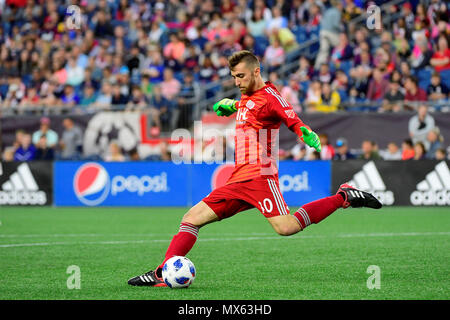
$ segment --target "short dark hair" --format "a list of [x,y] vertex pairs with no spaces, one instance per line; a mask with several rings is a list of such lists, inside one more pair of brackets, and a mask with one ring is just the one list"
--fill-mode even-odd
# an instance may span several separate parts
[[251,66],[255,68],[261,67],[260,66],[259,61],[257,57],[251,52],[247,50],[241,50],[243,51],[238,51],[232,54],[228,59],[229,68],[232,70],[235,66],[241,62],[245,62],[247,66]]

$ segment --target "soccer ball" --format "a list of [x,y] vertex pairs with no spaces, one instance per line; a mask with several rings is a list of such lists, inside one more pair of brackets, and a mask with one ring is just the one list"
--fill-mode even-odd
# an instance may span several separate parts
[[162,276],[164,281],[168,287],[173,288],[186,288],[191,285],[195,278],[196,274],[196,270],[194,265],[191,260],[183,256],[174,256],[166,261],[163,267],[162,272]]

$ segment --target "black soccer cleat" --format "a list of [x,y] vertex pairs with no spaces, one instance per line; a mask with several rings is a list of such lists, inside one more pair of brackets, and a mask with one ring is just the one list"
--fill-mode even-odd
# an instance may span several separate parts
[[354,207],[352,208],[367,207],[377,209],[381,209],[382,205],[380,201],[370,193],[359,190],[347,184],[342,184],[336,194],[341,194],[344,199],[343,208]]
[[162,276],[158,276],[158,274],[156,270],[151,270],[146,273],[142,274],[144,275],[137,276],[128,280],[128,284],[134,286],[143,286],[162,287],[167,287],[166,283],[163,281]]

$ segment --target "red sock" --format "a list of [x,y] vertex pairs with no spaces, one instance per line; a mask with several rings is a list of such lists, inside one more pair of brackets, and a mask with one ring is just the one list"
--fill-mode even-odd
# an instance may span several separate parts
[[173,237],[171,242],[166,252],[164,261],[162,263],[158,268],[162,268],[167,260],[174,256],[185,256],[191,249],[197,240],[199,228],[193,224],[181,222],[179,232]]
[[343,197],[339,194],[335,195],[324,198],[305,204],[294,213],[294,216],[297,220],[303,229],[313,223],[318,223],[327,217],[339,208],[341,208],[344,201]]

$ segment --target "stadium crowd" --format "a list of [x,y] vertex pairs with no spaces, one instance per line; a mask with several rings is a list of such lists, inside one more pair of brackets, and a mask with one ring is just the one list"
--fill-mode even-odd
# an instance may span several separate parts
[[[167,131],[182,127],[189,127],[192,122],[192,107],[202,87],[221,80],[222,86],[210,87],[206,97],[213,97],[221,87],[230,86],[226,57],[236,50],[248,49],[260,57],[264,71],[297,112],[374,111],[381,112],[418,111],[417,119],[410,124],[409,136],[400,147],[391,142],[386,152],[379,151],[376,142],[366,140],[361,147],[362,157],[398,159],[446,157],[442,137],[436,127],[421,116],[425,108],[426,119],[433,118],[426,111],[425,103],[434,111],[447,111],[450,104],[450,29],[448,3],[439,0],[405,1],[390,7],[389,14],[397,18],[389,20],[388,25],[370,30],[365,24],[353,26],[350,21],[361,16],[370,4],[382,5],[383,1],[319,0],[185,0],[155,1],[133,0],[45,0],[0,0],[0,111],[26,109],[25,113],[39,113],[63,107],[75,113],[89,112],[89,108],[124,110],[138,110],[149,113],[156,126]],[[5,149],[4,159],[26,160],[28,147],[38,150],[47,145],[51,150],[38,153],[42,157],[69,158],[80,151],[83,132],[68,118],[64,125],[65,131],[56,141],[53,134],[38,135],[21,131],[14,147]],[[322,134],[324,149],[320,155],[312,154],[301,148],[284,152],[279,156],[296,159],[317,158],[352,158],[344,137],[333,148]],[[318,41],[317,53],[313,58],[303,55],[297,60],[291,62],[290,57],[303,42],[316,37]],[[293,62],[297,69],[286,77],[278,75],[281,67]],[[76,5],[81,15],[79,21],[67,13],[68,5]],[[111,147],[112,159],[125,159],[117,145]],[[40,126],[50,125],[44,116]]]

